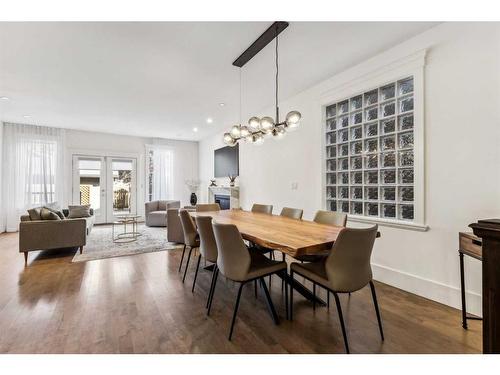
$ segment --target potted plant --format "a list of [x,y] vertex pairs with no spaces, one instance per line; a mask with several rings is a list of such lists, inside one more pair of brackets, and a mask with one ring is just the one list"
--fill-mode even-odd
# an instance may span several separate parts
[[196,180],[192,179],[194,180],[186,180],[185,182],[191,194],[190,197],[190,203],[192,206],[196,205],[197,201],[197,198],[196,193],[198,190],[200,184],[200,180]]
[[235,181],[237,177],[236,175],[228,175],[230,182],[230,187],[234,187],[235,185]]

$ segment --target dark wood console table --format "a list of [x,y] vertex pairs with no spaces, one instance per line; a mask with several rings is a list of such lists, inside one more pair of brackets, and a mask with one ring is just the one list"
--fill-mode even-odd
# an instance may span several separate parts
[[468,226],[473,229],[474,234],[482,239],[483,260],[482,265],[482,277],[483,323],[483,353],[500,353],[500,219],[490,219],[486,220],[481,220]]

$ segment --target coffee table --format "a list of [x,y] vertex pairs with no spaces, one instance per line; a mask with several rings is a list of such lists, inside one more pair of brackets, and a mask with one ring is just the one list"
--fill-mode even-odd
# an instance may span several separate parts
[[[112,223],[112,239],[114,243],[127,243],[137,241],[137,238],[142,235],[138,230],[138,220],[142,217],[139,215],[128,214],[124,215],[118,215],[117,220]],[[115,236],[115,226],[123,226],[123,231]],[[131,226],[131,230],[127,230],[127,225]]]

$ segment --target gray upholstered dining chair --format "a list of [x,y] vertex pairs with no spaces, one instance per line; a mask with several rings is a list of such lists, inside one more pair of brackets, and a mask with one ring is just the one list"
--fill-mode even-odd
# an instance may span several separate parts
[[178,211],[183,231],[184,237],[184,247],[179,267],[180,272],[187,246],[189,249],[189,251],[182,281],[185,282],[186,275],[188,268],[190,259],[193,249],[199,248],[200,242],[196,227],[194,222],[188,211],[182,209]]
[[253,205],[251,209],[251,212],[258,213],[272,214],[273,206],[273,205],[254,204]]
[[[370,286],[381,337],[384,341],[383,329],[374,284],[372,278],[372,272],[370,260],[375,239],[377,235],[377,224],[373,227],[364,229],[346,228],[341,231],[331,250],[330,254],[323,261],[303,264],[297,263],[291,263],[291,274],[292,282],[295,272],[313,282],[322,286],[334,295],[339,316],[346,352],[349,353],[349,345],[338,293],[349,293],[357,291],[369,284]],[[290,302],[290,319],[293,319],[293,289],[292,287]]]
[[196,208],[196,212],[218,211],[220,210],[220,205],[217,203],[210,203],[208,204],[198,204],[194,207]]
[[303,214],[303,210],[301,209],[286,207],[284,207],[279,215],[282,216],[294,219],[302,219]]
[[318,210],[315,215],[313,221],[322,224],[341,226],[345,227],[347,222],[347,214],[334,211],[330,211]]
[[[195,285],[199,269],[201,259],[202,255],[206,261],[216,264],[218,255],[217,246],[214,235],[212,225],[212,217],[208,216],[197,216],[195,220],[200,240],[200,248],[199,246],[200,253],[198,257],[194,279],[193,281],[192,292],[194,292]],[[208,298],[206,307],[208,307]]]
[[[271,260],[256,252],[250,251],[245,244],[239,231],[235,225],[229,224],[212,223],[213,229],[218,251],[217,265],[210,293],[207,314],[209,316],[215,292],[217,280],[219,272],[228,279],[240,283],[235,305],[228,339],[231,340],[243,286],[247,283],[258,279],[264,292],[271,315],[275,324],[279,324],[279,319],[277,315],[266,285],[263,278],[271,274],[282,273],[282,277],[286,277],[287,266],[284,262]],[[285,303],[287,318],[288,316],[288,288],[285,288]]]

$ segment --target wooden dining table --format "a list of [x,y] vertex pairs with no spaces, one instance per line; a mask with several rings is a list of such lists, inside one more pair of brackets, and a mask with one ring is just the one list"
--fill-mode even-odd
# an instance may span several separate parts
[[[343,227],[328,225],[300,219],[294,219],[282,216],[245,211],[240,209],[199,212],[190,212],[191,217],[202,216],[210,216],[215,222],[225,224],[232,224],[236,226],[244,239],[263,247],[281,252],[299,260],[302,256],[319,255],[327,255]],[[308,299],[325,306],[325,302],[316,296],[296,280],[292,279],[288,275],[285,280],[292,285],[294,289]]]

